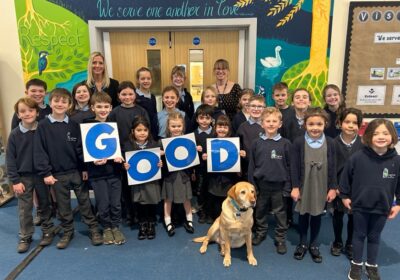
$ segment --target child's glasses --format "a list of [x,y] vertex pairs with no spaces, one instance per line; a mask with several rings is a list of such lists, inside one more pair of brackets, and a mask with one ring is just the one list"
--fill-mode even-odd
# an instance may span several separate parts
[[255,109],[260,110],[265,108],[265,106],[257,105],[249,105],[248,107],[252,108],[250,109]]

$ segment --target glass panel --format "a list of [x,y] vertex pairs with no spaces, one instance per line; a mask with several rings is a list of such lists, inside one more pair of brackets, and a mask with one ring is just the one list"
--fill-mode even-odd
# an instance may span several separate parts
[[204,50],[200,49],[191,49],[193,50],[189,50],[189,55],[190,75],[189,80],[190,92],[192,96],[195,103],[200,103],[201,99],[201,94],[203,90],[203,82],[204,54]]
[[152,73],[152,83],[151,92],[155,95],[161,95],[161,54],[160,50],[147,50],[147,64]]

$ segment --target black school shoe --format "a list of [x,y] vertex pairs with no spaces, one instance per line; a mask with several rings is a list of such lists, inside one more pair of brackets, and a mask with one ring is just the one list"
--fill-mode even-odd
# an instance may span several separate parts
[[278,254],[286,254],[287,250],[287,248],[285,242],[279,242],[275,241],[276,250]]
[[322,257],[319,250],[319,247],[315,246],[311,247],[310,246],[309,251],[313,261],[316,263],[321,263],[322,261]]
[[193,222],[191,221],[185,221],[183,225],[187,233],[193,234],[194,232]]
[[339,242],[333,242],[331,246],[331,247],[330,251],[333,256],[340,256],[343,249],[343,244]]
[[156,235],[155,227],[155,223],[153,222],[149,222],[148,224],[147,233],[146,232],[147,236],[147,239],[152,240],[150,239],[154,239]]
[[350,261],[351,260],[353,259],[353,248],[352,244],[347,244],[344,248],[343,253],[344,251],[344,253]]
[[31,241],[32,243],[32,238],[29,238],[25,239],[21,239],[18,244],[17,248],[17,252],[20,253],[24,253],[28,251],[30,247]]
[[166,230],[169,237],[172,237],[175,233],[175,226],[171,223],[167,225],[166,226]]
[[302,260],[304,257],[307,251],[307,249],[308,249],[306,245],[300,244],[296,247],[294,254],[294,258],[298,260]]
[[138,239],[140,240],[142,240],[146,239],[148,227],[147,229],[147,223],[145,222],[141,223],[139,225]]

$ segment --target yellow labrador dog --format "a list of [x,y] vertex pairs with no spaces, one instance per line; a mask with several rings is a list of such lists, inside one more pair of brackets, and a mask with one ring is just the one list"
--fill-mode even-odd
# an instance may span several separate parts
[[222,211],[220,216],[215,221],[208,231],[207,235],[193,239],[194,242],[203,242],[199,252],[203,254],[206,252],[209,241],[219,243],[221,251],[221,255],[224,256],[223,263],[225,267],[231,266],[231,248],[238,248],[246,244],[247,250],[247,258],[250,265],[257,266],[257,261],[253,255],[252,244],[252,231],[251,231],[253,224],[253,209],[256,203],[256,194],[254,186],[247,182],[238,182],[236,185],[232,186],[228,193],[227,197],[222,204]]

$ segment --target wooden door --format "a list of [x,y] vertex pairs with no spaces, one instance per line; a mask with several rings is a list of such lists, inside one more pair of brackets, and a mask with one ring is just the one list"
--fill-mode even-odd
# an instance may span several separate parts
[[[171,83],[170,77],[171,69],[176,65],[181,64],[186,65],[186,71],[187,77],[186,86],[188,89],[191,83],[189,78],[194,77],[190,71],[190,50],[200,50],[203,54],[203,60],[200,64],[202,68],[202,88],[215,83],[213,68],[214,62],[218,59],[222,58],[227,60],[230,64],[230,79],[234,81],[238,81],[238,73],[239,31],[221,30],[216,31],[148,31],[144,32],[136,31],[110,32],[111,53],[113,72],[113,77],[120,81],[125,80],[135,81],[136,70],[143,66],[149,67],[153,72],[153,80],[152,93],[159,94],[163,88]],[[151,62],[152,58],[159,56],[159,63]],[[198,101],[199,95],[197,92],[195,100]]]
[[159,94],[164,86],[169,84],[170,78],[167,73],[172,69],[170,65],[174,65],[174,59],[173,50],[170,46],[169,32],[148,31],[150,32],[135,32],[130,31],[126,32],[110,32],[111,53],[112,59],[113,75],[118,81],[128,80],[136,82],[136,71],[142,67],[149,67],[152,71],[153,76],[152,93]]

